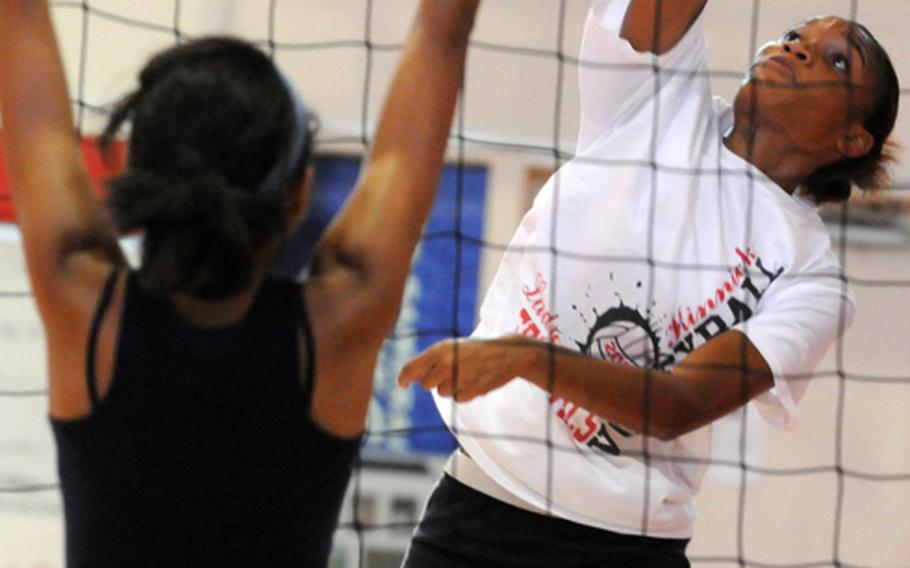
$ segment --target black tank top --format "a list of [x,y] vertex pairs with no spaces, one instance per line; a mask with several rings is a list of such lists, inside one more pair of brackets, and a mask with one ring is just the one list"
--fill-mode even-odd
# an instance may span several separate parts
[[[314,376],[311,335],[299,284],[270,278],[262,286],[246,317],[237,324],[212,329],[191,326],[178,316],[167,299],[148,295],[133,272],[129,273],[111,386],[104,400],[98,399],[93,363],[97,332],[108,306],[116,274],[109,281],[97,311],[88,350],[88,382],[94,410],[88,417],[69,421],[51,420],[58,447],[58,467],[65,507],[67,563],[70,568],[228,566],[325,567],[359,439],[339,439],[321,430],[310,418],[310,401]],[[301,333],[307,346],[308,369],[301,387],[299,343]]]

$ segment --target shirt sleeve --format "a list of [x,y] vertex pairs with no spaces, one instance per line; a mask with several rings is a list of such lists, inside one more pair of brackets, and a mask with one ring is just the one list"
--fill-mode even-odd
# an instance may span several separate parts
[[592,5],[585,27],[579,62],[579,75],[581,106],[581,120],[578,142],[579,152],[583,150],[618,121],[641,106],[664,86],[677,78],[683,80],[693,72],[699,72],[706,68],[707,47],[703,35],[704,11],[697,19],[679,42],[669,51],[659,56],[635,51],[629,42],[619,36],[624,18],[631,0],[596,0]]
[[735,327],[745,334],[762,355],[773,373],[774,387],[753,401],[763,416],[773,427],[792,430],[798,423],[797,406],[805,392],[816,368],[827,351],[852,323],[855,315],[855,300],[841,269],[837,268],[792,276],[784,275],[768,289],[754,316]]

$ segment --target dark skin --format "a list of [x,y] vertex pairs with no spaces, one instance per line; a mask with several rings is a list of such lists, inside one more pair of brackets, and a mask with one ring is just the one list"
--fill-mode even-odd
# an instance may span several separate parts
[[[415,383],[463,403],[521,377],[555,396],[570,401],[630,430],[668,441],[706,425],[740,407],[773,387],[773,376],[768,363],[745,335],[733,329],[708,340],[668,372],[623,366],[516,335],[490,340],[457,339],[440,342],[416,357],[403,368],[398,381],[403,387]],[[779,40],[762,46],[736,98],[734,127],[724,142],[727,148],[756,166],[791,194],[807,176],[819,168],[842,159],[866,154],[874,142],[860,122],[870,103],[868,88],[875,83],[862,44],[849,23],[838,18],[824,18],[805,22]],[[704,8],[708,0],[632,0],[620,33],[637,51],[661,54],[673,49]]]
[[[355,437],[364,430],[376,357],[397,316],[412,255],[435,195],[478,0],[422,1],[395,73],[370,153],[353,194],[316,249],[313,267],[304,295],[310,311],[316,349],[317,373],[311,415],[324,430],[341,437]],[[111,270],[126,267],[113,226],[95,198],[78,149],[62,65],[46,0],[0,0],[0,94],[11,189],[32,286],[46,334],[49,369],[49,411],[58,420],[87,416],[92,411],[85,385],[85,348],[99,295]],[[280,243],[261,251],[254,287],[226,300],[206,301],[181,293],[170,298],[179,315],[198,326],[223,325],[238,321],[246,313]],[[124,280],[121,276],[99,338],[97,364],[99,387],[102,398],[110,385],[124,296]],[[295,224],[305,206],[307,185],[289,195],[289,226]]]
[[861,122],[872,106],[872,92],[875,87],[872,64],[860,38],[847,21],[834,17],[810,20],[793,28],[776,41],[767,43],[758,51],[748,77],[736,97],[734,128],[724,142],[730,150],[747,159],[791,194],[812,173],[822,167],[845,159],[863,156],[873,147],[874,139]]

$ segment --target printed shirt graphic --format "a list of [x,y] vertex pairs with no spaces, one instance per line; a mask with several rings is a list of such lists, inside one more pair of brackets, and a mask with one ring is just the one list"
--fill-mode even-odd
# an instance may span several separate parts
[[[721,136],[733,125],[729,105],[711,97],[700,19],[674,49],[660,57],[637,53],[617,35],[629,0],[595,1],[586,27],[580,66],[582,116],[577,157],[548,180],[516,232],[484,302],[474,337],[494,337],[517,332],[620,364],[669,370],[689,353],[722,331],[736,328],[748,336],[774,372],[775,388],[754,401],[761,413],[776,427],[793,426],[798,403],[820,358],[853,317],[853,301],[821,220],[812,204],[786,193],[754,167],[725,149]],[[711,426],[668,442],[642,437],[519,379],[465,405],[436,397],[437,407],[465,450],[492,480],[525,502],[571,520],[617,532],[679,538],[692,536],[692,501],[710,458]]]

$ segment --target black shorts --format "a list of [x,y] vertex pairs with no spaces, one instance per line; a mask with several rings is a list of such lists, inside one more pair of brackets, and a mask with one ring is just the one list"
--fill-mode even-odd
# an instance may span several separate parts
[[524,510],[492,498],[461,483],[448,475],[444,475],[431,495],[422,519],[416,528],[402,568],[690,568],[684,552],[689,539],[663,539],[619,534]]

